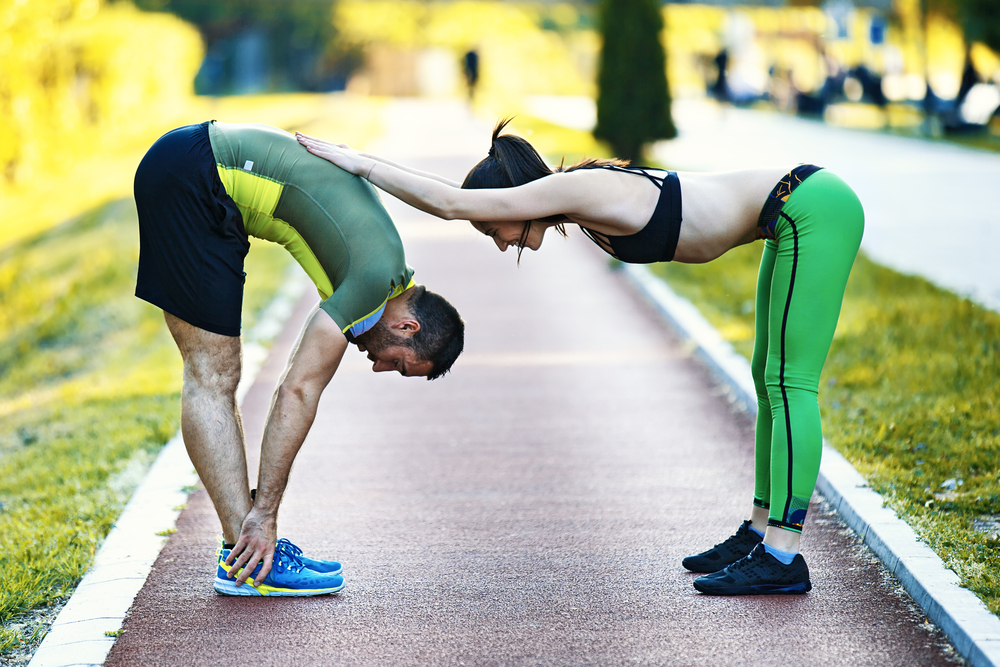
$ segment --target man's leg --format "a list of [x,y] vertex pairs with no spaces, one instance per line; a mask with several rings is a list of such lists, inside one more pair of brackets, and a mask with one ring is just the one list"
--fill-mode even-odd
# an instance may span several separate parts
[[187,451],[213,502],[221,523],[225,542],[231,544],[237,542],[244,518],[251,508],[243,429],[236,394],[241,372],[241,343],[239,337],[224,336],[201,329],[165,312],[166,323],[180,351],[184,364],[182,402],[181,429]]

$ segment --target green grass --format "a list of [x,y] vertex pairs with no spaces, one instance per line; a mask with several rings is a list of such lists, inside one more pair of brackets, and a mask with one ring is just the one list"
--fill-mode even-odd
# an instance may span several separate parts
[[[821,380],[819,397],[826,439],[851,462],[888,503],[995,614],[1000,614],[1000,538],[994,531],[978,532],[973,524],[984,518],[1000,519],[1000,315],[935,286],[922,278],[904,275],[876,264],[861,254],[856,262],[847,289],[837,332]],[[749,360],[753,345],[756,278],[763,244],[756,243],[734,249],[716,261],[704,265],[658,264],[651,268],[676,291],[691,301],[735,348]],[[553,162],[565,155],[569,163],[584,155],[607,156],[606,149],[587,133],[555,127],[532,117],[518,117],[515,122]],[[941,485],[954,479],[954,490]]]

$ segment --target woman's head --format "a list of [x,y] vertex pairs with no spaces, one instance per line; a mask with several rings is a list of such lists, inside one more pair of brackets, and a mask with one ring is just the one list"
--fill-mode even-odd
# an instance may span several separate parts
[[[555,173],[530,143],[519,136],[500,133],[512,119],[508,117],[500,120],[493,130],[491,144],[488,155],[471,169],[462,184],[463,189],[486,189],[516,187]],[[536,250],[546,229],[553,223],[559,233],[565,237],[566,233],[562,224],[563,216],[553,216],[537,222],[550,224],[533,225],[531,220],[516,222],[482,223],[472,222],[477,230],[492,237],[502,251],[512,244],[518,247],[518,260],[525,246]],[[515,241],[510,231],[513,223],[522,228]]]
[[[612,165],[622,167],[627,166],[629,162],[616,159],[603,159],[587,158],[567,167],[562,163],[554,169],[550,168],[531,144],[523,138],[510,134],[500,134],[513,118],[508,117],[500,120],[494,128],[488,156],[475,165],[467,175],[462,185],[464,189],[485,189],[515,187],[560,172],[570,172],[578,169],[597,168]],[[548,227],[554,227],[560,235],[566,236],[564,224],[566,217],[562,215],[555,215],[537,220],[486,223],[473,221],[473,226],[482,233],[492,237],[502,251],[511,245],[518,246],[518,262],[523,248],[528,247],[534,250],[538,248]]]

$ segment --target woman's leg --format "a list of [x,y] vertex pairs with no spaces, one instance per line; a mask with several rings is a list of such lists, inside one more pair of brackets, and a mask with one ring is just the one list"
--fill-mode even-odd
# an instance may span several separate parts
[[681,564],[693,572],[710,573],[717,572],[745,557],[761,540],[767,527],[770,489],[771,411],[765,381],[765,372],[768,344],[768,316],[772,274],[778,245],[773,241],[767,240],[762,257],[757,285],[754,352],[751,365],[758,403],[758,414],[755,441],[755,491],[749,521],[744,523],[730,538],[703,552],[686,557]]
[[772,418],[770,401],[767,390],[765,374],[768,352],[768,338],[772,279],[777,253],[777,242],[767,239],[762,255],[756,290],[755,331],[754,346],[751,363],[752,375],[756,392],[758,409],[755,433],[755,480],[751,524],[754,529],[763,534],[767,527],[770,503]]
[[[819,377],[834,336],[847,279],[860,244],[864,215],[855,194],[837,176],[821,170],[808,177],[785,202],[777,228],[777,242],[766,305],[760,303],[768,274],[764,269],[771,260],[766,249],[758,286],[757,340],[752,365],[760,409],[758,417],[754,519],[763,518],[760,498],[769,484],[769,519],[762,546],[755,546],[748,556],[716,572],[694,580],[695,589],[708,594],[721,595],[806,593],[811,589],[808,568],[803,558],[797,554],[799,538],[817,476],[822,448],[822,434],[817,396]],[[766,358],[763,375],[766,391],[761,392],[760,368],[762,355]],[[762,469],[769,450],[769,471]]]
[[770,515],[765,543],[785,551],[797,551],[798,540],[818,474],[822,449],[822,432],[818,402],[818,383],[836,328],[848,276],[859,248],[863,229],[863,212],[857,197],[843,181],[828,171],[814,173],[792,193],[780,214],[778,225],[778,248],[772,277],[765,379],[772,415]]

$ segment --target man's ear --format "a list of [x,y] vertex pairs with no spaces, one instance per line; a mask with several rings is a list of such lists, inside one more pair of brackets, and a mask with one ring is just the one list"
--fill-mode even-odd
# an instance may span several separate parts
[[419,322],[411,316],[406,316],[396,321],[391,327],[397,333],[404,336],[411,336],[417,333],[422,328]]

